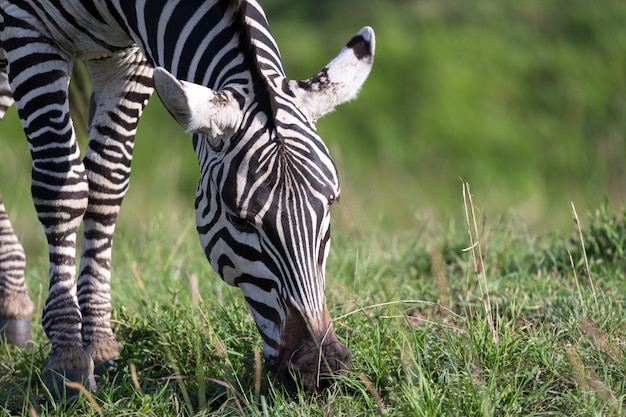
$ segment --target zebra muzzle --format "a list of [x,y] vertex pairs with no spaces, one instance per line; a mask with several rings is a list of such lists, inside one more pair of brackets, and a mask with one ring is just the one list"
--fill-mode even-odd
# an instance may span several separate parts
[[346,346],[339,342],[331,329],[324,341],[320,342],[317,338],[308,338],[302,341],[301,346],[294,350],[286,349],[279,357],[272,361],[268,361],[268,366],[274,371],[278,378],[288,391],[296,392],[300,386],[307,393],[315,392],[329,385],[337,375],[346,373],[351,365],[352,359],[351,351]]

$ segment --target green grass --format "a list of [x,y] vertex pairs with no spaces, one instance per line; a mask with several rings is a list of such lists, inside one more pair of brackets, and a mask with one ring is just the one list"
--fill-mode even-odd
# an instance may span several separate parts
[[[573,222],[571,236],[537,237],[519,230],[513,219],[478,225],[484,270],[475,273],[466,225],[450,225],[437,231],[424,227],[420,232],[393,237],[373,232],[365,237],[336,232],[328,262],[328,303],[338,336],[353,351],[353,368],[328,389],[314,395],[288,394],[255,358],[262,347],[254,323],[238,290],[222,283],[204,260],[191,222],[161,216],[139,233],[118,232],[113,265],[113,326],[124,348],[111,373],[103,379],[90,400],[83,399],[64,407],[51,402],[40,381],[40,368],[49,347],[35,316],[35,350],[19,351],[0,345],[0,415],[99,415],[140,415],[375,416],[560,415],[564,416],[621,415],[626,411],[626,312],[624,298],[626,283],[623,261],[626,214],[614,216],[604,207],[580,219],[585,251]],[[30,291],[41,312],[46,275],[44,258],[39,256],[28,265]],[[488,291],[491,310],[485,311],[481,289]],[[590,278],[583,269],[585,252],[591,271]],[[192,296],[196,276],[201,299]],[[257,370],[262,371],[260,383],[254,382]],[[568,253],[572,254],[575,266],[571,266]]]
[[[187,135],[172,121],[154,97],[139,125],[131,185],[119,222],[113,261],[114,328],[124,348],[113,372],[91,396],[104,415],[402,415],[581,415],[625,415],[626,387],[625,236],[626,174],[624,160],[626,122],[626,4],[621,0],[598,2],[579,0],[382,1],[322,0],[317,2],[276,0],[264,4],[289,75],[296,79],[309,77],[333,57],[346,40],[365,24],[373,26],[377,34],[376,64],[358,99],[320,121],[318,126],[340,170],[343,200],[334,210],[333,242],[328,264],[328,303],[339,338],[354,351],[354,369],[329,390],[314,396],[289,396],[264,369],[257,394],[255,353],[261,342],[239,291],[223,284],[204,259],[194,229],[193,197],[198,168]],[[14,108],[0,126],[0,191],[28,256],[28,286],[40,313],[48,286],[45,241],[30,199],[30,159]],[[39,380],[41,365],[49,348],[37,317],[33,318],[37,348],[26,352],[0,347],[0,415],[53,415],[98,414],[89,401],[80,401],[63,409],[50,402]],[[471,259],[459,177],[472,183],[487,226],[478,225],[485,270],[476,277]],[[573,200],[581,216],[583,244],[568,211]],[[194,276],[203,300],[191,302]],[[484,290],[489,293],[490,309],[484,308]],[[140,386],[132,385],[132,363]],[[614,206],[598,208],[607,196]]]

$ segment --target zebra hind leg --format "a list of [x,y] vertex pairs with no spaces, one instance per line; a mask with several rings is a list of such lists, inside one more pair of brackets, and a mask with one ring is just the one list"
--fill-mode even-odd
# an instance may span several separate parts
[[[25,254],[10,223],[5,207],[0,196],[0,339],[5,339],[7,343],[25,348],[31,339],[31,318],[34,308],[33,304],[27,293],[24,277],[25,265]],[[13,100],[9,85],[7,74],[4,70],[4,58],[0,54],[0,95],[0,121],[9,107],[13,104]]]
[[[50,341],[51,348],[42,370],[42,379],[54,397],[59,400],[67,400],[76,397],[79,391],[65,385],[67,380],[83,383],[90,388],[96,388],[93,376],[93,361],[83,348],[81,337],[82,318],[76,294],[76,236],[88,203],[88,182],[69,114],[68,89],[71,60],[45,36],[36,32],[33,25],[22,26],[22,20],[11,18],[5,9],[4,35],[11,33],[11,37],[4,37],[2,45],[11,71],[11,88],[22,124],[29,142],[32,160],[32,176],[31,193],[36,211],[47,238],[50,270],[50,284],[42,315],[43,328]],[[22,59],[25,50],[29,50],[29,60]]]
[[119,354],[119,346],[110,326],[111,306],[110,282],[111,278],[110,266],[113,235],[122,200],[129,186],[131,161],[137,122],[152,92],[152,69],[144,59],[138,48],[130,48],[124,53],[107,58],[86,62],[92,81],[92,90],[89,126],[89,146],[83,161],[85,166],[89,183],[89,204],[83,219],[84,229],[80,270],[78,282],[78,300],[82,315],[82,340],[84,348],[94,360],[97,373],[105,370]]
[[11,226],[4,206],[0,197],[0,337],[5,339],[7,343],[21,347],[26,347],[31,339],[31,323],[30,318],[34,310],[34,306],[27,292],[24,279],[25,261],[25,254]]

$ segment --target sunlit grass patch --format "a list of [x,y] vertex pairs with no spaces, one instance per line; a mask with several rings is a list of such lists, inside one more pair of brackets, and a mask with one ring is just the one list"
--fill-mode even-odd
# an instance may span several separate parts
[[[114,253],[113,328],[124,348],[113,369],[100,379],[99,388],[88,397],[64,406],[53,403],[40,382],[40,370],[49,346],[35,316],[35,348],[25,352],[1,346],[0,412],[6,415],[131,415],[284,416],[580,415],[622,415],[626,396],[626,312],[624,301],[626,281],[620,257],[611,255],[624,249],[621,234],[609,232],[624,227],[621,218],[594,215],[579,217],[580,232],[572,221],[572,235],[612,250],[603,258],[593,255],[607,250],[587,250],[595,296],[585,267],[578,261],[580,240],[556,237],[539,237],[521,232],[511,219],[492,220],[478,207],[474,207],[477,221],[472,245],[465,224],[423,228],[412,235],[386,236],[378,231],[349,235],[336,229],[328,261],[327,299],[337,336],[353,351],[353,367],[327,389],[313,395],[287,393],[260,361],[261,341],[240,290],[226,286],[207,265],[190,221],[161,217],[146,225],[144,234],[119,232]],[[45,292],[45,261],[29,265],[29,285],[40,312]],[[468,249],[479,241],[482,265],[478,270]],[[568,249],[574,260],[574,269],[565,261]],[[489,308],[483,303],[488,289]],[[472,199],[480,207],[480,194]]]

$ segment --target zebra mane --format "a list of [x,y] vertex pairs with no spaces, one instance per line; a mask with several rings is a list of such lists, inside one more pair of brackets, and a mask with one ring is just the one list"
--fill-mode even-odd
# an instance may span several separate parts
[[237,20],[237,27],[239,31],[240,39],[240,47],[248,66],[251,75],[255,97],[260,109],[264,111],[268,119],[268,128],[275,129],[274,117],[276,113],[276,107],[274,95],[266,77],[263,73],[258,58],[258,51],[253,39],[251,28],[246,19],[248,3],[246,0],[226,0],[235,11],[234,19]]

